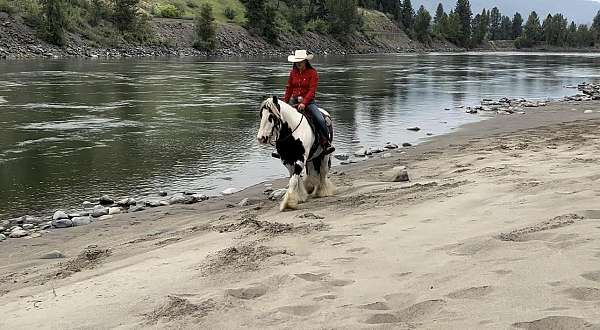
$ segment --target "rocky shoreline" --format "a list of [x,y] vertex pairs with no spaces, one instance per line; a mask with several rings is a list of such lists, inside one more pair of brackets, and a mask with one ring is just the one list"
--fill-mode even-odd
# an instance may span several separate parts
[[[149,208],[156,208],[179,204],[195,204],[210,200],[209,196],[194,192],[182,192],[169,195],[165,191],[160,191],[154,196],[148,196],[138,201],[130,197],[126,197],[116,200],[106,195],[91,201],[85,201],[81,204],[81,208],[76,210],[56,210],[52,215],[40,216],[25,215],[20,217],[0,221],[0,240],[23,238],[37,238],[51,230],[88,225],[94,222],[109,220],[116,214],[144,211]],[[533,101],[524,99],[504,98],[497,100],[483,99],[480,105],[474,106],[460,106],[466,113],[473,114],[482,113],[496,115],[526,114],[526,109],[544,107],[552,104],[569,102],[577,104],[594,100],[600,100],[600,84],[583,83],[577,86],[565,86],[565,88],[578,89],[581,93],[556,100]],[[393,157],[392,152],[405,153],[403,149],[413,147],[410,143],[395,144],[389,141],[385,146],[373,148],[361,146],[352,154],[345,153],[335,154],[335,158],[341,161],[341,166],[354,164],[378,158],[383,159]],[[388,182],[402,182],[409,181],[409,177],[405,167],[395,167],[386,174]],[[274,189],[267,185],[263,192],[271,200],[280,200],[285,193],[287,189]],[[221,192],[221,196],[234,195],[242,190],[235,188],[230,188]],[[228,204],[227,207],[246,207],[250,201],[246,198],[235,204]],[[419,131],[420,127],[408,127],[410,131]],[[592,113],[591,109],[584,113]],[[446,107],[445,111],[452,110]]]

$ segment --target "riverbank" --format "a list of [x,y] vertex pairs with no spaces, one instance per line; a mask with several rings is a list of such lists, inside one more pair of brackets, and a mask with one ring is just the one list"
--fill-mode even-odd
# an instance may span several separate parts
[[[598,276],[599,212],[597,202],[597,173],[600,114],[600,101],[568,101],[551,103],[522,114],[504,115],[466,126],[452,134],[436,137],[414,148],[393,152],[390,156],[334,169],[333,180],[340,190],[335,197],[308,201],[299,211],[281,213],[259,185],[238,194],[191,205],[175,205],[124,214],[85,226],[52,231],[43,237],[3,242],[0,266],[1,326],[23,328],[141,328],[146,327],[289,328],[306,327],[359,328],[379,326],[414,328],[541,328],[576,329],[600,322]],[[388,183],[383,173],[396,166],[407,166],[411,183]],[[272,182],[273,189],[285,186],[285,180]],[[247,197],[247,205],[231,207]]]

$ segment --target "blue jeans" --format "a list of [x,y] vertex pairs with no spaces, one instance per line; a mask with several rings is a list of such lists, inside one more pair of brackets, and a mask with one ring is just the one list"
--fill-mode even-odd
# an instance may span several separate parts
[[[312,120],[313,124],[314,124],[317,131],[317,135],[319,136],[321,141],[325,140],[328,141],[330,134],[324,116],[315,102],[316,101],[312,101],[306,106],[305,110]],[[290,100],[291,105],[297,104],[296,100],[294,99]]]

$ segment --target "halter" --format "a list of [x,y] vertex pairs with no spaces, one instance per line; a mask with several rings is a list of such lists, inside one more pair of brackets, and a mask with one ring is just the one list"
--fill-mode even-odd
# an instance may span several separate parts
[[[266,109],[270,111],[268,112],[273,115],[275,121],[273,127],[271,131],[270,136],[274,136],[273,135],[276,129],[280,130],[281,126],[281,122],[282,122],[280,110],[281,108],[279,104],[276,104],[278,111],[279,109],[279,114],[274,113],[271,107],[267,106],[267,104],[265,104],[261,109],[261,113],[262,115],[262,110]],[[293,135],[298,129],[302,123],[305,117],[305,115],[301,113],[301,119],[298,124],[292,131],[291,133],[284,138],[281,138],[278,133],[278,139],[273,142],[270,142],[270,145],[275,146],[277,142],[286,140],[293,136]]]

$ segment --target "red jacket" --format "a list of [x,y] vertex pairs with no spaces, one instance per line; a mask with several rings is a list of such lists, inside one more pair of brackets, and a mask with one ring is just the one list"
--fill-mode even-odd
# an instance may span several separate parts
[[284,102],[288,103],[292,97],[302,96],[303,100],[302,103],[307,105],[314,100],[318,83],[319,77],[316,70],[313,68],[307,68],[302,72],[298,69],[295,66],[290,73],[284,98]]

